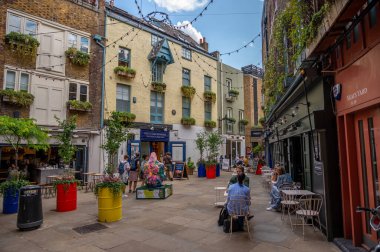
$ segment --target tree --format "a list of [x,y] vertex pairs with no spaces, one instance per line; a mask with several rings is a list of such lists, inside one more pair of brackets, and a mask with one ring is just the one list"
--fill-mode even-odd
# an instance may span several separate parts
[[201,133],[197,133],[197,138],[195,139],[196,147],[199,151],[200,153],[200,162],[203,163],[204,161],[203,155],[206,149],[207,149],[207,145],[206,132],[199,132]]
[[253,152],[254,154],[258,154],[264,150],[264,146],[261,144],[259,144],[253,148]]
[[77,116],[75,115],[65,120],[60,121],[62,120],[55,116],[56,121],[58,122],[59,126],[63,131],[58,134],[56,138],[57,138],[60,143],[59,147],[58,148],[58,153],[61,158],[62,158],[65,165],[68,165],[73,158],[74,155],[76,151],[76,147],[72,144],[72,138],[74,134],[74,130],[76,129],[76,122]]
[[131,124],[128,120],[126,120],[127,116],[125,112],[117,112],[112,112],[110,117],[107,121],[107,126],[105,129],[106,133],[106,137],[105,142],[101,147],[107,152],[108,160],[108,164],[106,165],[105,172],[110,175],[116,171],[116,166],[115,162],[117,153],[121,143],[127,141],[127,135],[128,131],[127,127]]
[[15,162],[16,168],[18,165],[18,155],[19,149],[21,145],[25,144],[29,147],[38,150],[46,150],[49,146],[48,141],[48,134],[41,128],[35,124],[34,120],[26,118],[14,118],[7,116],[0,116],[0,136],[3,136],[6,142],[10,144],[15,151]]
[[207,134],[207,143],[209,155],[208,156],[208,161],[210,162],[217,163],[218,156],[219,154],[219,147],[223,142],[223,140],[221,136],[218,132],[214,131],[216,132],[211,132]]

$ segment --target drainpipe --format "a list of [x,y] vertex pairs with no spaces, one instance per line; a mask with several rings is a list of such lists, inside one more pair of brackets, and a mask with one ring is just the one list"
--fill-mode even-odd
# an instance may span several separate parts
[[[104,125],[104,100],[105,80],[105,68],[106,52],[106,48],[102,43],[102,39],[105,38],[97,34],[96,33],[93,37],[93,38],[97,44],[101,47],[103,51],[102,62],[102,79],[101,98],[101,104],[100,123],[100,128],[103,129]],[[104,23],[104,34],[106,34],[106,30],[107,26],[106,22],[107,18],[107,14],[105,14]]]

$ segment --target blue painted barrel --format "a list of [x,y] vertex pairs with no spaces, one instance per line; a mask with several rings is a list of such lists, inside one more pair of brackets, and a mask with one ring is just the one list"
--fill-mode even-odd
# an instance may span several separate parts
[[5,190],[3,197],[3,212],[4,214],[8,214],[17,213],[18,209],[19,195],[19,190],[17,189],[9,188]]
[[206,171],[205,164],[198,164],[198,177],[206,177]]
[[216,169],[216,177],[219,177],[220,175],[220,170],[221,166],[218,162],[217,164]]

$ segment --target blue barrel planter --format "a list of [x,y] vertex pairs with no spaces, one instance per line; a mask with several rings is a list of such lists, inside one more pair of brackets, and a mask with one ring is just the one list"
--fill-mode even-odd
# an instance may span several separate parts
[[206,171],[205,164],[199,164],[198,167],[198,177],[206,177]]
[[220,170],[221,166],[218,162],[217,164],[216,169],[216,177],[219,177],[220,175]]
[[3,213],[6,214],[10,214],[17,213],[18,209],[19,195],[19,190],[17,189],[9,188],[5,190],[3,197]]

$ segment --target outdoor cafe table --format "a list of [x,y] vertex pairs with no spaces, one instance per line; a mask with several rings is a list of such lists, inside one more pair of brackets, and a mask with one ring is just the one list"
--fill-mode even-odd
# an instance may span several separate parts
[[[315,194],[316,193],[306,190],[282,190],[281,192],[286,195],[289,196],[294,197],[295,199],[305,195],[309,195],[310,196]],[[291,227],[293,230],[293,226],[297,225],[301,225],[299,224],[293,224],[289,213],[289,218]],[[296,211],[298,209],[294,209],[292,213]]]

